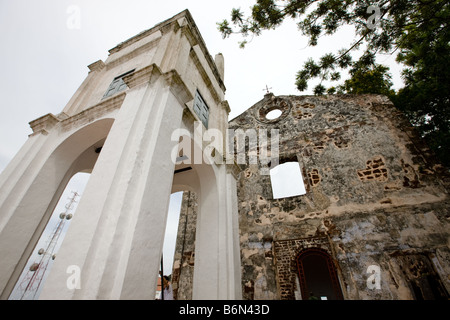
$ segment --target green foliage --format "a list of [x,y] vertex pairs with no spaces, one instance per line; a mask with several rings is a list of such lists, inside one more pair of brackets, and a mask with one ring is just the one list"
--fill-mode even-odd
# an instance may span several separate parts
[[[349,47],[343,48],[336,53],[327,53],[318,59],[308,59],[296,75],[295,84],[299,91],[307,90],[309,81],[319,79],[319,83],[313,89],[314,94],[353,93],[378,93],[387,95],[402,110],[440,158],[443,163],[450,167],[450,105],[450,69],[447,65],[450,57],[450,33],[448,25],[450,18],[450,2],[446,0],[256,0],[248,17],[239,9],[233,9],[231,16],[231,25],[226,19],[217,25],[224,39],[236,32],[244,37],[260,35],[263,30],[277,28],[287,17],[295,20],[302,35],[307,37],[310,46],[316,46],[322,35],[332,35],[343,26],[353,26],[355,33],[355,39]],[[406,67],[402,74],[406,85],[397,93],[390,89],[392,84],[388,68],[376,63],[376,56],[380,54],[397,54],[397,60]],[[348,70],[350,77],[343,84],[324,87],[324,81],[340,81],[343,70]],[[364,53],[355,61],[352,53],[361,48]],[[239,44],[242,48],[248,43],[244,40]]]
[[371,68],[353,68],[350,73],[351,73],[351,78],[345,81],[342,87],[342,91],[352,94],[362,94],[366,93],[381,94],[388,96],[394,95],[396,93],[390,89],[392,85],[391,76],[388,72],[389,68],[385,66],[381,65],[375,65]]
[[396,59],[407,67],[403,72],[405,85],[392,100],[401,109],[418,129],[429,145],[439,157],[443,163],[450,167],[450,70],[448,66],[450,54],[450,33],[448,27],[448,21],[450,21],[450,4],[445,1],[427,1],[428,5],[424,6],[411,17],[408,25],[400,37],[401,47]]

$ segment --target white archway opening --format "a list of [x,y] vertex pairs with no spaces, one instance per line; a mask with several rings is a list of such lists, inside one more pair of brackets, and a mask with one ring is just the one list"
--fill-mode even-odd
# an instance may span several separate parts
[[75,214],[78,203],[83,193],[89,179],[91,173],[79,172],[71,178],[63,192],[49,220],[23,270],[8,300],[34,300],[38,299],[43,286],[51,270],[53,263],[57,256],[58,251],[63,241],[71,221]]

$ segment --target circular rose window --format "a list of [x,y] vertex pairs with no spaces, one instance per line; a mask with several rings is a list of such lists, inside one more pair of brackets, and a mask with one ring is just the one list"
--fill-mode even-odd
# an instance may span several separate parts
[[267,98],[262,102],[260,106],[257,110],[255,114],[257,120],[261,122],[270,124],[278,122],[284,118],[290,113],[291,105],[290,100],[278,97],[270,97],[272,98]]
[[280,117],[282,113],[282,111],[278,109],[275,109],[270,111],[266,114],[265,118],[268,120],[274,120]]

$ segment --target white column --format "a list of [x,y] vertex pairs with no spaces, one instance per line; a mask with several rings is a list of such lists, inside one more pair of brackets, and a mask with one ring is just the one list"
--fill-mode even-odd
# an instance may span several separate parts
[[193,300],[219,299],[219,281],[220,257],[224,252],[218,252],[224,249],[219,247],[219,199],[217,187],[217,178],[209,165],[204,164],[197,167],[197,171],[200,176],[200,186],[197,221],[195,248],[195,262],[193,282]]
[[219,272],[218,279],[218,299],[230,299],[230,288],[232,280],[230,277],[231,270],[229,268],[230,254],[231,254],[228,241],[230,238],[230,227],[228,219],[228,193],[226,171],[226,165],[220,165],[217,170],[218,176],[218,185],[220,197],[219,200],[219,211],[217,212],[218,226],[218,249],[219,255],[217,263],[217,267]]
[[229,299],[242,300],[241,277],[241,267],[240,250],[239,227],[238,207],[237,194],[236,176],[229,172],[227,167],[226,185],[227,187],[227,223],[228,227],[227,240],[227,251],[229,255],[228,263],[229,281],[230,285],[229,290]]
[[193,299],[197,300],[214,299],[237,299],[241,298],[240,289],[240,263],[239,240],[237,214],[237,205],[236,182],[235,178],[228,170],[225,164],[220,165],[203,163],[194,167],[199,178],[198,201],[198,209],[196,233],[194,278],[193,279]]
[[[154,299],[159,262],[163,239],[174,166],[170,157],[172,146],[170,139],[172,131],[179,127],[185,101],[192,99],[176,73],[163,74],[154,66],[151,76],[150,83],[137,85],[128,92],[107,139],[96,164],[53,268],[41,295],[41,299]],[[69,266],[78,266],[81,272],[81,289],[67,288],[66,282],[69,276],[66,271]]]
[[36,228],[42,218],[42,214],[33,215],[26,219],[19,215],[15,215],[16,209],[20,204],[45,161],[44,158],[49,156],[41,149],[44,143],[48,137],[43,135],[37,135],[29,138],[19,152],[7,166],[0,176],[0,254],[2,257],[0,260],[0,299],[7,299],[14,285],[11,278],[17,278],[25,264],[26,259],[21,262],[21,257],[25,254],[29,254],[27,247],[32,238]]
[[218,240],[218,256],[216,268],[218,269],[218,299],[238,299],[240,296],[240,256],[237,209],[237,199],[236,180],[225,165],[220,165],[217,171],[218,175],[219,203],[219,209],[216,215],[218,222],[218,230],[217,234]]
[[184,107],[178,101],[171,92],[167,90],[166,95],[161,102],[160,109],[154,116],[155,122],[159,127],[154,128],[153,146],[148,155],[149,160],[146,164],[149,168],[148,173],[140,201],[140,206],[136,207],[138,214],[133,233],[122,291],[120,297],[122,299],[154,299],[166,224],[169,203],[172,186],[175,165],[171,159],[171,151],[178,143],[171,141],[172,132],[180,126]]
[[30,136],[16,155],[2,172],[0,176],[0,233],[4,227],[17,204],[17,203],[26,191],[31,182],[37,174],[45,159],[36,159],[37,156],[48,136],[41,134]]

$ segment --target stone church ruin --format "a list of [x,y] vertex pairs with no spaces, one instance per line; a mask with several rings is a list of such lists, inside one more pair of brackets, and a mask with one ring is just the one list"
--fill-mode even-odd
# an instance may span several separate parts
[[[26,143],[0,176],[0,298],[8,299],[60,196],[71,177],[78,172],[91,172],[90,179],[41,294],[40,299],[154,299],[161,256],[170,195],[183,190],[183,195],[171,281],[175,299],[235,299],[256,300],[313,299],[448,299],[450,290],[450,252],[449,171],[438,163],[407,120],[385,96],[377,95],[278,96],[269,92],[259,101],[234,119],[228,119],[230,107],[225,99],[224,58],[221,54],[211,57],[190,13],[186,10],[110,49],[108,59],[89,64],[89,74],[61,113],[45,115],[29,123],[33,131]],[[68,286],[68,269],[74,266],[80,269],[79,286]],[[227,133],[239,131],[245,134],[241,142]],[[224,139],[204,139],[212,131]],[[288,195],[278,195],[277,189],[288,189]],[[254,140],[252,132],[265,133]],[[275,117],[267,117],[273,110],[279,110]],[[203,139],[195,139],[199,129]],[[237,161],[242,151],[245,161]],[[201,161],[193,161],[199,154]]]

